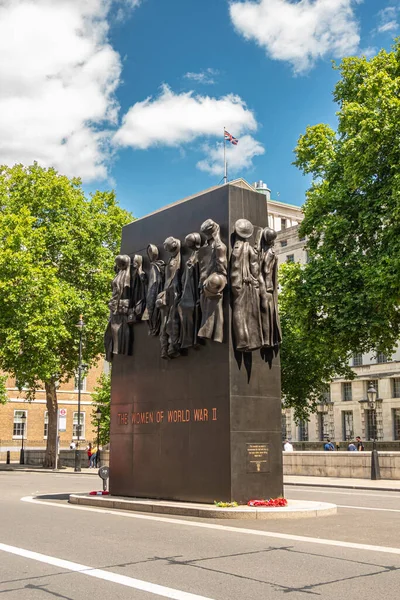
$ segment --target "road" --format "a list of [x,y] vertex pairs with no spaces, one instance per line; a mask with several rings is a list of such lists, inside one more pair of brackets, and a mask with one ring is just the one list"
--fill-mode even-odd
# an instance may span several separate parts
[[[172,598],[178,600],[279,600],[289,594],[291,600],[315,597],[331,600],[372,597],[376,600],[398,598],[400,586],[400,493],[310,488],[287,486],[287,498],[320,500],[337,503],[340,507],[337,515],[312,519],[262,521],[199,519],[102,510],[68,505],[65,499],[68,493],[100,488],[96,477],[88,475],[11,472],[0,471],[0,597],[9,600],[77,600],[92,599],[111,600]],[[36,497],[35,504],[20,498]]]

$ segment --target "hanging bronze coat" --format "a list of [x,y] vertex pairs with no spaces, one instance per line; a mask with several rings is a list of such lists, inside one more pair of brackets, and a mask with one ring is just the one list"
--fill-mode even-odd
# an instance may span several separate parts
[[146,307],[147,277],[142,267],[143,259],[141,255],[134,255],[131,265],[131,299],[128,320],[128,324],[133,324],[142,320]]
[[185,239],[186,246],[192,250],[191,254],[185,265],[182,277],[182,294],[178,304],[178,310],[180,318],[181,333],[180,334],[180,346],[182,349],[191,347],[197,345],[197,332],[199,327],[200,311],[199,271],[198,250],[201,245],[201,237],[199,233],[190,233]]
[[149,334],[155,336],[159,334],[161,322],[161,315],[160,310],[156,305],[157,296],[162,292],[164,284],[165,268],[165,262],[158,259],[159,254],[158,249],[155,245],[149,244],[147,248],[147,253],[149,258],[150,264],[146,302],[146,314],[143,318],[147,317],[149,329]]
[[207,240],[206,244],[199,253],[200,265],[200,306],[202,315],[200,328],[198,333],[198,337],[210,339],[219,342],[223,342],[223,328],[224,324],[223,307],[223,291],[227,283],[227,250],[225,244],[221,241],[219,225],[209,218],[201,227],[201,232],[206,236]]
[[169,236],[164,243],[164,249],[172,255],[166,266],[164,289],[158,296],[156,306],[160,309],[161,317],[160,335],[161,353],[161,357],[165,359],[178,357],[180,354],[180,319],[177,306],[181,295],[181,276],[180,271],[181,265],[180,240]]
[[276,347],[281,343],[282,339],[278,308],[278,260],[274,248],[275,239],[277,234],[273,229],[268,227],[263,230],[260,252],[261,278],[260,294],[261,298],[261,313],[264,344],[265,347]]
[[121,354],[132,355],[132,341],[133,341],[131,329],[128,324],[128,315],[131,298],[131,276],[130,265],[131,261],[129,255],[118,255],[115,260],[115,267],[116,275],[112,283],[112,297],[109,303],[110,313],[110,318],[105,333],[104,340],[106,360],[111,362],[114,355]]
[[236,240],[231,254],[230,275],[231,288],[233,298],[232,311],[234,342],[236,350],[243,352],[253,351],[263,346],[260,299],[260,269],[258,253],[253,248],[247,240],[252,236],[254,229],[253,225],[246,219],[240,219],[235,223]]

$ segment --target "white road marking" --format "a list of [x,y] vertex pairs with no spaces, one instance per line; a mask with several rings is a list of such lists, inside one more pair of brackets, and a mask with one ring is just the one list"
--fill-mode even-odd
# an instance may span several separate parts
[[400,555],[400,548],[379,546],[319,538],[315,538],[282,533],[233,527],[229,526],[178,519],[118,511],[115,509],[111,509],[94,508],[86,506],[80,506],[68,504],[58,504],[50,502],[38,500],[29,496],[20,499],[21,501],[48,506],[50,505],[61,508],[94,512],[102,514],[107,514],[129,518],[159,522],[201,528],[246,535],[252,535],[283,540],[296,541],[304,543],[308,543],[361,550]]
[[331,488],[329,491],[313,489],[311,490],[307,488],[303,488],[292,486],[294,488],[289,490],[290,492],[295,491],[303,493],[304,492],[310,493],[325,494],[334,495],[338,494],[343,495],[359,496],[372,497],[378,497],[383,498],[381,497],[397,499],[396,492],[388,494],[377,494],[361,493],[357,493],[356,488],[351,491],[337,491]]
[[391,512],[395,512],[400,513],[400,509],[392,509],[377,507],[365,507],[346,505],[337,505],[339,509],[340,508],[345,508],[357,510],[363,510],[378,511]]
[[66,560],[46,555],[20,548],[0,543],[0,551],[5,552],[25,558],[33,560],[87,576],[93,577],[135,589],[151,593],[156,595],[175,600],[213,600],[206,597],[186,592],[130,577],[80,564]]

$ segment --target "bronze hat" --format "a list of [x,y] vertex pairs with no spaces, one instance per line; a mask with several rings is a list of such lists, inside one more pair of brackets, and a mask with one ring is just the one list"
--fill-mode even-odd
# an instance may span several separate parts
[[251,237],[253,233],[254,229],[254,227],[250,221],[246,219],[243,218],[236,221],[235,226],[235,230],[237,234],[241,237],[246,239]]

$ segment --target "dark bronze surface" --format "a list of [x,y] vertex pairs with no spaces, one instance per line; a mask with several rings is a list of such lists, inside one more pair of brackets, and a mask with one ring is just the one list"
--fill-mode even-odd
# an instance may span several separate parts
[[178,303],[178,312],[180,319],[180,348],[185,349],[197,345],[197,335],[200,325],[200,289],[199,291],[200,277],[198,251],[201,246],[201,237],[199,233],[191,233],[186,236],[185,241],[185,246],[191,250],[191,254],[186,262],[182,278],[182,292],[181,297]]
[[200,296],[201,322],[197,337],[209,339],[219,342],[223,341],[224,312],[223,309],[223,292],[227,283],[227,248],[221,239],[220,228],[219,224],[211,219],[207,219],[201,226],[200,231],[206,238],[206,243],[204,249],[199,252],[200,264]]
[[147,253],[150,264],[149,266],[148,283],[146,302],[146,313],[143,318],[148,321],[149,331],[150,335],[158,335],[160,330],[161,320],[161,314],[159,309],[156,305],[156,301],[159,293],[163,290],[164,285],[165,267],[165,263],[163,260],[159,260],[159,252],[157,246],[149,244],[147,248]]
[[[222,300],[224,321],[223,342],[219,343],[205,338],[198,347],[182,350],[178,360],[161,360],[157,338],[149,335],[146,323],[135,324],[134,356],[115,356],[112,377],[110,490],[111,494],[207,502],[218,500],[243,502],[250,499],[278,496],[283,492],[282,476],[280,381],[279,355],[269,356],[270,363],[266,362],[260,352],[238,353],[233,349],[228,288],[224,289]],[[241,217],[264,229],[268,220],[264,195],[231,185],[226,185],[136,221],[124,228],[121,252],[144,255],[150,240],[160,248],[160,260],[168,261],[169,256],[161,245],[169,235],[183,241],[189,231],[199,231],[202,223],[210,218],[220,225],[222,243],[230,249],[235,222]],[[248,472],[248,444],[268,444],[269,472]],[[183,267],[193,251],[183,243],[181,255]],[[146,256],[143,266],[148,273],[150,264]]]
[[264,343],[264,347],[275,347],[279,345],[282,339],[278,309],[278,260],[274,248],[277,233],[272,229],[268,227],[263,230],[260,245],[261,279],[260,293],[261,297],[261,305],[262,309],[261,313]]
[[160,310],[161,318],[160,332],[161,356],[164,359],[175,358],[180,356],[180,317],[178,311],[178,305],[181,294],[181,241],[171,236],[164,241],[164,250],[168,253],[170,257],[167,262],[165,270],[165,276],[164,289],[158,296],[156,302],[156,307]]
[[121,254],[116,257],[114,270],[115,269],[116,275],[112,283],[112,297],[109,303],[110,313],[109,321],[105,333],[104,340],[106,360],[111,362],[114,356],[120,354],[125,354],[130,355],[132,351],[132,333],[128,323],[128,316],[131,299],[131,261],[129,256]]
[[246,219],[239,219],[235,224],[234,243],[230,263],[230,277],[232,296],[233,339],[236,350],[243,352],[255,351],[263,346],[263,340],[261,314],[260,287],[260,271],[259,254],[251,245],[249,239],[253,236],[254,228],[251,222]]

